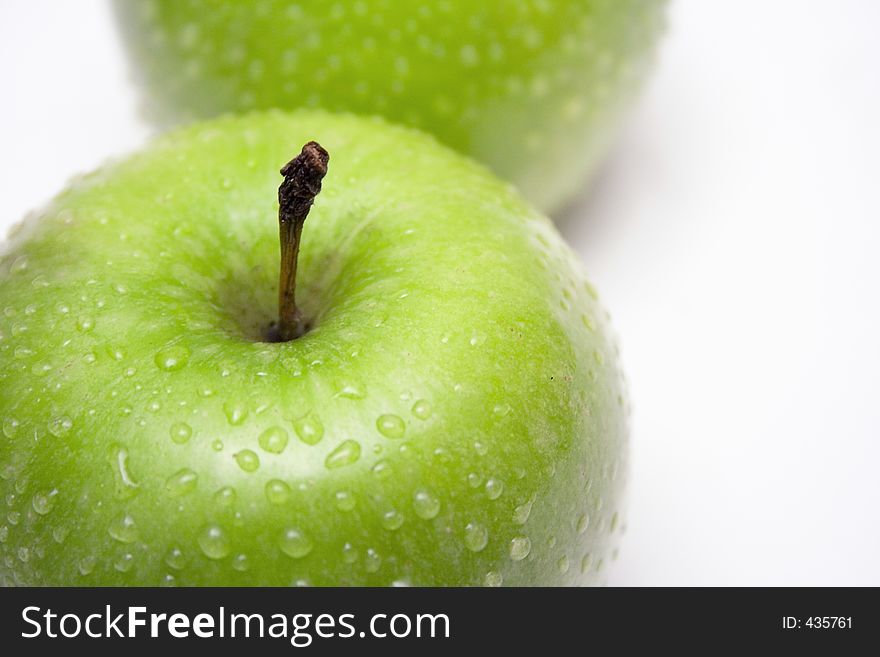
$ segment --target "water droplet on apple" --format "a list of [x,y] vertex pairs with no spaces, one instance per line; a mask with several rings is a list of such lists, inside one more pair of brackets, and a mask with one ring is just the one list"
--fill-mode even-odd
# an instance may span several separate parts
[[403,515],[398,510],[392,509],[382,514],[381,523],[385,529],[392,531],[396,530],[402,526],[405,520]]
[[128,460],[129,456],[127,449],[117,444],[113,444],[110,448],[110,463],[113,468],[115,485],[115,494],[118,499],[128,499],[137,494],[139,485],[133,478],[129,470]]
[[558,559],[557,563],[557,567],[558,571],[562,574],[566,574],[568,572],[570,565],[568,555],[564,555]]
[[251,473],[256,471],[260,465],[259,456],[251,450],[246,449],[238,452],[233,456],[239,466],[243,471]]
[[96,558],[89,556],[81,559],[78,564],[78,570],[82,576],[86,576],[92,573],[96,564]]
[[375,463],[371,470],[373,474],[377,479],[384,480],[390,477],[394,471],[391,466],[386,460],[380,460]]
[[379,554],[373,548],[369,548],[366,552],[365,559],[365,568],[367,572],[374,573],[378,571],[381,566],[382,560]]
[[584,556],[581,561],[580,569],[582,574],[586,574],[591,570],[593,562],[593,558],[591,554],[587,552]]
[[314,445],[320,442],[324,434],[324,428],[319,418],[315,415],[311,413],[294,421],[293,426],[298,438],[304,443],[308,445]]
[[493,411],[493,415],[497,418],[501,418],[507,416],[510,412],[511,408],[509,404],[505,403],[501,403],[494,406]]
[[522,525],[526,523],[530,515],[534,499],[534,497],[528,501],[516,507],[513,514],[513,519],[516,524]]
[[587,314],[583,314],[581,318],[582,322],[587,329],[591,332],[595,332],[596,327],[593,319]]
[[78,331],[83,332],[87,332],[91,331],[94,327],[95,323],[91,317],[84,316],[78,318],[76,323],[76,327]]
[[12,439],[16,434],[20,425],[19,421],[16,418],[8,417],[4,419],[2,427],[3,434],[9,439]]
[[289,500],[291,492],[290,486],[286,482],[276,479],[268,481],[265,487],[265,494],[268,501],[273,504],[280,505],[284,504]]
[[361,399],[365,398],[366,394],[361,390],[355,386],[351,385],[345,385],[336,395],[336,397],[344,398],[349,399]]
[[576,529],[578,534],[582,534],[585,533],[589,526],[589,517],[587,514],[583,514],[577,519]]
[[248,410],[246,406],[239,402],[226,402],[223,406],[223,410],[229,424],[233,426],[238,426],[244,423],[248,415]]
[[216,491],[213,495],[214,502],[218,507],[225,508],[229,508],[236,502],[237,495],[233,487],[225,486]]
[[325,459],[325,467],[328,469],[335,469],[352,464],[360,458],[361,448],[360,444],[353,440],[345,440],[336,447]]
[[345,543],[342,550],[342,558],[344,563],[351,564],[355,563],[358,559],[359,555],[357,549],[349,543]]
[[420,420],[426,420],[432,415],[432,408],[429,402],[423,399],[420,399],[415,402],[412,408],[412,412],[413,416]]
[[488,446],[483,443],[479,441],[475,441],[473,446],[478,455],[485,456],[488,452]]
[[63,544],[70,532],[69,528],[60,526],[53,529],[52,535],[55,542],[59,544]]
[[490,571],[486,573],[483,583],[487,587],[498,587],[502,586],[503,582],[503,578],[500,572],[494,571]]
[[464,540],[465,546],[470,550],[474,552],[480,552],[485,548],[488,542],[488,530],[479,523],[471,522],[465,526]]
[[186,495],[194,491],[197,486],[198,476],[195,472],[188,468],[183,468],[170,476],[166,481],[166,489],[171,497],[178,497]]
[[176,344],[164,348],[157,353],[154,359],[155,364],[161,369],[169,372],[178,371],[184,368],[187,364],[191,354],[187,346]]
[[55,503],[55,499],[58,493],[58,490],[53,488],[52,490],[45,492],[40,492],[33,495],[32,502],[32,507],[37,514],[44,515],[50,513]]
[[173,442],[180,444],[188,442],[191,437],[193,432],[191,427],[187,423],[181,422],[173,424],[170,428],[170,436]]
[[132,516],[126,513],[122,513],[113,520],[108,528],[108,532],[111,537],[116,540],[123,543],[132,543],[136,541],[138,537],[138,531],[134,520]]
[[476,488],[481,485],[483,480],[481,475],[477,473],[473,472],[468,474],[467,479],[468,483],[471,488]]
[[263,450],[269,453],[276,454],[281,454],[285,449],[289,440],[288,434],[286,430],[277,426],[272,426],[261,434],[258,439],[258,443]]
[[183,569],[186,563],[185,558],[181,550],[178,547],[174,546],[169,549],[164,558],[165,564],[171,568],[177,570]]
[[201,531],[198,537],[198,543],[204,555],[209,558],[216,560],[224,558],[229,555],[231,549],[228,538],[224,529],[218,525],[207,525]]
[[413,501],[413,506],[417,516],[425,520],[429,520],[435,518],[439,513],[441,507],[441,503],[439,499],[429,491],[423,489],[416,492]]
[[396,415],[390,414],[384,414],[379,417],[376,423],[377,428],[382,435],[390,439],[398,439],[403,437],[405,432],[405,424],[403,419]]
[[312,551],[313,545],[311,541],[297,529],[293,528],[288,528],[283,533],[279,541],[279,546],[282,551],[291,558],[298,559],[305,557]]
[[235,556],[232,560],[232,568],[239,572],[245,572],[249,570],[250,566],[249,558],[246,554],[242,553]]
[[495,478],[490,478],[485,485],[486,494],[491,501],[497,499],[502,495],[504,488],[504,482]]
[[344,490],[340,490],[335,493],[334,500],[335,505],[338,510],[347,512],[353,510],[356,504],[356,498],[350,491]]
[[522,536],[511,539],[509,549],[509,554],[512,561],[520,561],[526,558],[529,554],[531,550],[531,540],[527,537]]

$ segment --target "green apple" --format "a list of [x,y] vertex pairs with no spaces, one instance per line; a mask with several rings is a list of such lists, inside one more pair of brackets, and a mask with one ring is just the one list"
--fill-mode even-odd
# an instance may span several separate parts
[[360,0],[353,2],[265,0],[258,2],[187,0],[120,0],[115,4],[126,38],[149,92],[150,114],[164,122],[256,109],[310,107],[377,115],[432,132],[443,142],[480,160],[515,185],[539,208],[553,212],[579,191],[608,142],[615,119],[644,76],[662,25],[665,0],[454,0],[416,3],[397,0]]
[[[627,458],[627,404],[606,318],[576,260],[549,221],[480,166],[416,131],[354,116],[274,111],[199,124],[161,138],[142,153],[78,180],[42,211],[15,229],[0,257],[0,495],[0,579],[10,585],[390,585],[564,585],[596,582],[619,542]],[[301,328],[279,342],[279,282],[278,169],[313,138],[333,157],[302,235],[293,316]]]

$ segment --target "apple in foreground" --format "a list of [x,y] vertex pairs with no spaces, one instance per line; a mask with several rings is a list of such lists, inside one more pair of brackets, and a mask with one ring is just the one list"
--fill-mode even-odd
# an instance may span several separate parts
[[[0,524],[0,578],[8,585],[566,585],[597,582],[618,541],[627,455],[626,401],[606,318],[574,257],[549,221],[481,167],[416,131],[350,115],[272,112],[199,124],[161,138],[142,153],[78,180],[43,211],[14,229],[0,259],[0,487],[5,506]],[[330,170],[319,146],[310,143],[278,176],[279,168],[314,138],[331,154]],[[282,255],[279,293],[279,216]]]
[[662,27],[666,0],[454,0],[434,3],[378,0],[351,2],[264,0],[257,2],[186,0],[116,0],[117,13],[139,73],[148,86],[148,111],[163,122],[258,109],[311,107],[380,115],[433,133],[445,143],[486,163],[544,211],[555,211],[579,191],[605,148],[620,110],[644,78]]

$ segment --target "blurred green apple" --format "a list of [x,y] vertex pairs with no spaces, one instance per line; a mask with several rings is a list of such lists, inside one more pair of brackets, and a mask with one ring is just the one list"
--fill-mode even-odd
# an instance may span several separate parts
[[[598,582],[619,538],[627,454],[626,401],[606,318],[574,257],[549,221],[484,169],[416,131],[347,115],[272,112],[199,124],[161,138],[143,152],[79,180],[13,233],[0,254],[0,498],[6,501],[0,525],[0,583],[31,585],[389,585],[566,585]],[[278,169],[314,137],[332,154],[329,171],[303,230],[295,297],[304,333],[287,342],[269,341],[278,305]],[[286,168],[289,179],[314,191],[316,182]]]
[[318,107],[330,110],[375,114],[434,133],[442,142],[478,159],[518,187],[527,198],[545,211],[554,211],[579,191],[606,147],[620,108],[643,78],[662,25],[665,0],[444,0],[429,3],[392,0],[264,0],[244,2],[217,0],[117,0],[116,8],[129,45],[146,83],[153,117],[173,121],[262,108]]

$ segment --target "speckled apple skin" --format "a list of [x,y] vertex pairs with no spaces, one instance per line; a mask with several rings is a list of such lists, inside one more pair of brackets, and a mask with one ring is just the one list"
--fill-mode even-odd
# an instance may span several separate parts
[[[0,253],[0,581],[9,585],[570,585],[600,582],[622,533],[622,496],[627,467],[627,403],[606,316],[574,257],[550,222],[486,170],[416,131],[354,116],[273,112],[200,124],[161,138],[141,153],[78,180],[14,231]],[[304,228],[297,298],[315,327],[303,337],[280,345],[260,341],[276,310],[278,261],[277,194],[280,167],[312,138],[331,151],[330,171]]]
[[269,107],[311,107],[378,115],[434,133],[441,141],[484,162],[499,175],[514,183],[530,201],[546,211],[554,211],[580,191],[609,141],[619,111],[644,78],[663,24],[665,0],[446,0],[440,2],[291,0],[212,1],[204,0],[116,0],[117,13],[140,76],[146,81],[146,106],[153,117],[166,122]]

